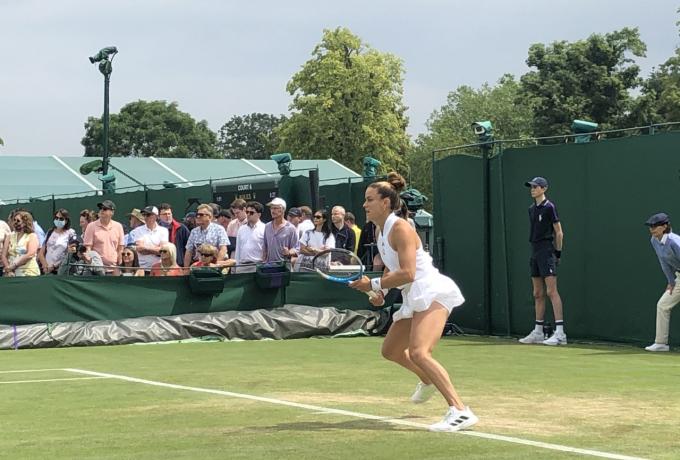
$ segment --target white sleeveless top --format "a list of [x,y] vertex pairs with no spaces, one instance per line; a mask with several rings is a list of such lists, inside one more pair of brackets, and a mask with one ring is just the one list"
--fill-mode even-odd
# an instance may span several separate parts
[[[390,214],[386,220],[383,228],[378,235],[378,249],[384,264],[392,272],[400,269],[398,253],[389,245],[389,236],[393,226],[400,218],[394,214]],[[417,249],[416,254],[416,270],[414,282],[431,275],[439,273],[437,269],[433,266],[432,259],[428,253],[424,251],[421,244]],[[408,285],[400,286],[401,289]]]

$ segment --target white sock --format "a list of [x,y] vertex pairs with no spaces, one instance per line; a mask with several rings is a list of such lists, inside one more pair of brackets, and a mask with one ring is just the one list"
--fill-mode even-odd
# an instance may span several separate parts
[[536,324],[535,327],[534,332],[543,334],[543,324]]
[[564,334],[564,327],[561,323],[560,325],[556,325],[556,333],[563,334]]

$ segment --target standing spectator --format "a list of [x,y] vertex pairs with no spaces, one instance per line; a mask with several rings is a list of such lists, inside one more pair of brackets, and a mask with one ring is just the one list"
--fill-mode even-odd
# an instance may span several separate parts
[[16,208],[12,213],[24,212],[30,215],[33,222],[32,227],[33,225],[33,231],[36,235],[38,239],[39,243],[39,247],[42,247],[44,243],[46,234],[45,232],[38,222],[34,218],[32,211],[25,208]]
[[196,212],[191,211],[193,212],[190,212],[186,213],[183,220],[184,224],[190,232],[196,227]]
[[297,229],[295,230],[299,232],[299,228],[298,227],[301,221],[302,217],[302,213],[299,208],[295,207],[293,207],[288,210],[287,217],[288,222],[289,222]]
[[226,228],[228,237],[237,237],[239,228],[247,224],[248,221],[246,213],[246,201],[240,198],[238,198],[231,203],[230,208],[233,218],[229,225],[227,229]]
[[134,229],[130,234],[130,238],[136,247],[139,258],[139,263],[141,268],[148,272],[154,264],[160,261],[160,251],[162,244],[169,242],[169,233],[167,229],[157,224],[159,211],[155,206],[147,206],[142,211],[145,224]]
[[[535,303],[535,328],[531,333],[518,341],[525,344],[541,343],[554,346],[567,344],[567,337],[564,331],[563,310],[562,301],[557,289],[557,271],[563,243],[563,233],[557,211],[556,206],[546,198],[545,193],[549,187],[546,179],[542,177],[536,177],[526,183],[534,202],[529,208],[530,240],[532,251],[529,263]],[[554,333],[549,339],[545,340],[543,330],[546,299],[546,290],[553,307],[556,329]]]
[[356,238],[355,239],[355,234],[345,223],[345,217],[346,213],[344,208],[341,206],[334,206],[332,209],[331,219],[333,224],[331,227],[336,241],[336,248],[342,248],[350,251],[354,251]]
[[359,243],[361,236],[361,230],[356,224],[356,220],[354,214],[348,211],[345,216],[345,224],[354,232],[355,236],[355,246],[353,252],[358,254],[358,249]]
[[265,224],[260,220],[263,210],[263,205],[255,201],[250,201],[246,205],[247,224],[239,228],[236,243],[235,258],[237,266],[233,270],[234,273],[246,273],[255,272],[256,268],[256,264],[262,262],[263,258],[264,242],[264,234]]
[[100,255],[107,273],[117,273],[117,268],[122,262],[122,253],[124,246],[124,230],[120,223],[113,220],[113,216],[115,212],[115,203],[110,200],[106,200],[97,204],[99,211],[99,218],[95,221],[89,224],[83,237],[83,243],[88,251],[94,251]]
[[268,263],[289,261],[296,256],[299,240],[296,228],[289,222],[284,219],[286,207],[286,202],[282,199],[277,197],[267,204],[270,209],[272,220],[265,225],[264,234],[263,257],[264,261]]
[[38,258],[44,274],[57,274],[59,266],[65,261],[67,255],[68,243],[71,238],[76,236],[75,230],[71,229],[69,212],[63,208],[55,211],[53,223],[54,225],[47,233],[45,243],[40,249]]
[[[5,239],[9,237],[11,230],[8,224],[4,221],[0,220],[0,253],[1,255],[4,244]],[[4,265],[0,256],[0,278],[4,272]]]
[[368,270],[383,272],[384,266],[381,257],[377,248],[377,228],[374,223],[368,220],[361,230],[361,235],[358,247],[358,255],[366,266]]
[[680,301],[680,289],[677,285],[680,275],[680,236],[672,232],[669,215],[663,213],[659,213],[650,217],[645,223],[649,228],[651,236],[650,242],[656,254],[667,281],[666,289],[657,302],[656,325],[656,333],[654,343],[644,349],[651,352],[666,352],[670,350],[668,343],[671,311]]
[[211,244],[218,248],[218,260],[223,260],[226,254],[228,242],[227,234],[223,227],[213,221],[212,207],[207,204],[202,204],[198,206],[196,214],[197,226],[191,232],[187,242],[185,255],[183,263],[183,267],[190,267],[193,261],[198,261],[198,254],[197,247],[204,243]]
[[135,246],[126,246],[122,253],[122,262],[120,270],[120,276],[133,276],[140,277],[145,276],[144,269],[140,268],[139,257]]
[[300,222],[298,226],[298,234],[300,238],[307,230],[314,230],[315,226],[312,220],[313,213],[309,206],[301,206],[299,208],[302,214]]
[[160,251],[160,261],[153,265],[151,271],[151,276],[183,276],[185,273],[183,269],[176,263],[176,249],[174,244],[166,242],[161,245]]
[[216,222],[223,227],[228,235],[228,228],[234,216],[230,209],[221,209],[217,216]]
[[183,263],[186,249],[186,245],[191,231],[183,224],[174,219],[171,205],[167,203],[162,203],[159,207],[159,225],[160,225],[169,230],[169,242],[175,244],[177,255],[177,263],[181,266]]
[[89,224],[97,219],[98,217],[96,212],[88,209],[85,209],[80,212],[79,217],[79,226],[81,230],[80,234],[81,240],[84,235],[86,229]]
[[36,256],[39,246],[38,238],[33,229],[33,220],[30,213],[26,211],[15,212],[12,218],[12,226],[13,230],[8,237],[5,238],[3,246],[2,257],[4,276],[15,276],[19,277],[28,276],[40,276],[40,270],[36,260]]
[[125,242],[126,246],[134,244],[134,240],[130,236],[131,232],[135,229],[145,224],[144,216],[138,208],[133,208],[131,212],[126,215],[129,219],[128,226],[128,232],[125,236]]
[[[300,241],[300,255],[297,259],[295,267],[295,271],[299,271],[302,269],[307,269],[312,270],[316,268],[323,268],[313,266],[312,262],[315,256],[321,251],[335,247],[335,239],[332,233],[327,211],[323,210],[318,210],[314,215],[313,219],[315,224],[315,228],[304,233]],[[326,260],[320,261],[324,265],[330,264],[330,257],[322,256]]]

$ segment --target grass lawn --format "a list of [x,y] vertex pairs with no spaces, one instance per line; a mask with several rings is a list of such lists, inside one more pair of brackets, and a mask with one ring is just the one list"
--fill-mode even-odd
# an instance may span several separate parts
[[[408,401],[417,380],[406,371],[380,358],[381,338],[350,338],[144,345],[9,351],[0,352],[0,421],[0,458],[101,459],[137,458],[150,459],[334,459],[338,458],[395,459],[468,459],[585,458],[586,454],[554,450],[486,437],[428,432],[422,426],[438,421],[447,409],[440,395],[420,406]],[[502,338],[458,337],[443,339],[434,354],[449,371],[460,394],[481,419],[472,431],[613,454],[656,459],[680,459],[680,353],[651,354],[633,347],[578,345],[564,347],[524,346]],[[97,378],[64,370],[68,367],[194,388],[171,388],[112,378]],[[233,393],[308,405],[300,408],[264,400],[246,399]],[[369,419],[370,415],[393,418],[405,424]],[[324,413],[324,408],[340,409],[360,414]],[[195,389],[220,390],[228,394],[203,393]],[[38,372],[6,372],[51,369]]]

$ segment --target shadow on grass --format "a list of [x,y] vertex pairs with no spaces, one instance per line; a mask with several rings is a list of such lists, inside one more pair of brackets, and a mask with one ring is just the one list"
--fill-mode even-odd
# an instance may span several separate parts
[[[401,418],[391,418],[383,420],[349,420],[335,423],[329,422],[298,422],[282,423],[265,427],[251,428],[254,430],[262,431],[264,429],[270,431],[285,431],[316,432],[323,432],[345,430],[378,431],[423,432],[422,428],[391,424],[386,420],[398,420]],[[407,417],[411,419],[418,417]]]

